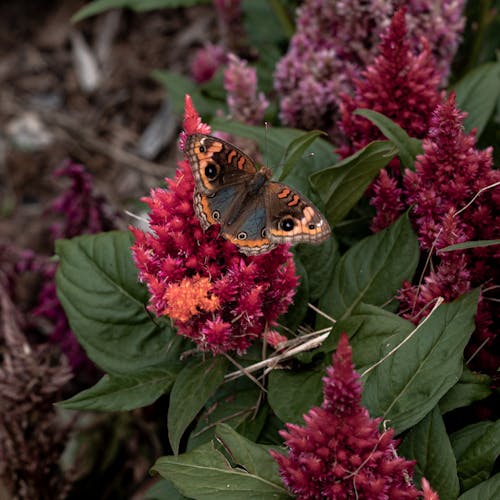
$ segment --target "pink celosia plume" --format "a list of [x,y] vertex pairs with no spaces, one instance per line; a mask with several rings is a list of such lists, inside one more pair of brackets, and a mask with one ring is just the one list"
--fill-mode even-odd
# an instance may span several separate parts
[[394,430],[388,430],[381,433],[378,429],[381,419],[372,419],[361,403],[361,383],[352,363],[352,351],[346,334],[342,334],[332,364],[323,380],[324,399],[321,407],[314,407],[304,416],[305,426],[286,424],[288,430],[280,432],[288,449],[287,455],[271,451],[272,455],[278,463],[281,477],[291,493],[303,500],[310,500],[323,498],[340,500],[362,498],[374,500],[416,499],[422,495],[411,483],[413,463],[396,455],[395,450],[397,443],[393,438]]
[[367,119],[352,113],[357,109],[362,108],[371,109],[383,114],[398,124],[412,137],[422,138],[426,135],[431,115],[441,98],[439,90],[439,75],[428,45],[425,41],[422,51],[416,56],[411,49],[407,33],[405,17],[406,9],[400,9],[393,17],[389,26],[381,35],[379,54],[355,82],[354,97],[344,94],[340,106],[342,119],[339,124],[344,135],[343,142],[338,151],[342,157],[347,157],[373,140],[385,138],[380,130]]
[[463,8],[465,0],[446,0],[439,2],[428,0],[411,0],[404,2],[397,0],[382,1],[378,0],[363,1],[357,0],[353,1],[305,0],[297,12],[297,30],[291,41],[288,52],[278,63],[275,75],[275,86],[281,101],[281,118],[284,124],[308,129],[319,128],[330,131],[333,138],[336,134],[334,127],[338,117],[339,94],[351,93],[362,69],[373,62],[376,52],[380,33],[388,26],[390,19],[399,6],[406,5],[409,31],[409,47],[412,52],[422,50],[422,38],[426,38],[429,48],[437,62],[438,81],[445,81],[464,26]]
[[257,75],[255,69],[249,66],[246,61],[242,60],[233,54],[229,54],[229,63],[224,73],[224,87],[227,92],[227,101],[231,117],[235,120],[252,125],[261,125],[263,121],[264,113],[269,103],[262,92],[258,92],[257,83]]
[[[287,246],[283,245],[266,254],[250,257],[241,254],[234,245],[220,236],[218,227],[213,226],[204,232],[194,212],[193,203],[194,180],[188,160],[180,162],[175,178],[166,180],[169,189],[158,188],[152,190],[150,196],[143,200],[149,205],[150,232],[145,232],[132,228],[136,241],[132,248],[134,259],[139,270],[139,278],[147,285],[151,295],[149,308],[159,316],[167,314],[172,318],[180,334],[193,339],[201,350],[217,353],[233,350],[244,352],[254,340],[261,338],[267,326],[272,325],[291,303],[298,282],[292,257]],[[208,133],[211,129],[202,122],[193,105],[190,98],[186,95],[184,127],[180,143],[183,148],[187,134]]]
[[441,296],[450,301],[474,287],[483,286],[483,293],[476,318],[476,330],[467,349],[468,356],[474,354],[477,348],[481,348],[473,364],[483,371],[494,373],[499,363],[497,352],[498,338],[496,334],[499,312],[497,299],[500,279],[498,260],[500,253],[498,246],[491,246],[448,252],[439,252],[447,246],[467,241],[500,239],[500,187],[495,185],[500,181],[500,172],[492,168],[492,149],[477,150],[474,132],[466,134],[463,129],[463,121],[465,114],[456,108],[455,97],[452,93],[433,113],[428,135],[423,144],[424,153],[417,158],[414,171],[405,171],[403,196],[407,205],[413,207],[410,213],[417,232],[421,247],[433,254],[433,265],[419,288],[407,283],[400,294],[402,309],[406,318],[417,321],[429,311],[429,303]]

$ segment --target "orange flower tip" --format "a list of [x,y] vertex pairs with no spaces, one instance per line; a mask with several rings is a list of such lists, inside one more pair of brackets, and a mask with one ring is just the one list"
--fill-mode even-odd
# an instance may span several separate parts
[[164,314],[175,320],[185,323],[202,311],[209,312],[213,312],[218,309],[220,302],[218,297],[211,292],[211,283],[209,278],[196,276],[189,278],[184,278],[181,282],[168,285],[166,289],[163,297],[167,305],[163,311]]

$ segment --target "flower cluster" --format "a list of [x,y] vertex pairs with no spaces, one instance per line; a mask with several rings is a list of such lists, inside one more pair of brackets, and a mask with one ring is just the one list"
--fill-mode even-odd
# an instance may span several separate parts
[[[497,245],[449,252],[440,252],[444,247],[466,241],[500,239],[499,211],[500,203],[500,172],[492,168],[492,148],[481,151],[476,149],[474,133],[466,134],[463,130],[463,121],[465,114],[456,109],[454,93],[445,102],[438,106],[433,115],[428,136],[423,142],[424,153],[417,158],[414,171],[405,171],[403,197],[407,206],[412,206],[411,215],[419,237],[421,248],[437,255],[434,259],[432,271],[425,277],[423,285],[417,287],[406,284],[400,295],[405,316],[414,321],[420,319],[422,310],[427,311],[429,303],[439,296],[451,301],[471,288],[485,284],[493,293],[498,287],[500,276],[498,265],[499,250]],[[489,300],[491,293],[484,291],[476,319],[476,331],[468,348],[471,355],[481,344],[486,343],[476,360],[483,370],[493,373],[498,365],[498,356],[494,354],[495,331],[494,318],[500,317],[497,302]]]
[[343,143],[338,152],[343,157],[349,156],[373,140],[385,138],[380,130],[367,119],[352,113],[359,108],[366,108],[380,112],[398,124],[412,137],[422,138],[426,135],[432,112],[440,101],[439,82],[439,74],[427,43],[420,54],[416,55],[412,52],[407,35],[405,16],[405,9],[401,9],[396,12],[387,30],[382,33],[379,54],[371,65],[363,71],[360,79],[356,80],[354,97],[343,94],[340,107],[341,115],[340,127],[344,134]]
[[227,55],[225,50],[222,46],[209,43],[207,43],[196,52],[191,64],[191,75],[196,82],[200,84],[211,80],[214,75],[227,61]]
[[[322,128],[334,135],[334,127],[338,117],[339,94],[351,92],[361,69],[371,63],[375,55],[380,33],[386,28],[392,15],[402,2],[395,0],[383,2],[376,0],[347,2],[343,0],[332,2],[325,0],[306,0],[297,12],[297,31],[292,39],[288,52],[278,64],[275,75],[275,86],[281,101],[281,119],[284,124],[307,129]],[[435,55],[438,61],[438,81],[443,81],[448,73],[451,61],[455,53],[464,24],[463,12],[464,0],[445,0],[438,3],[427,0],[411,0],[406,3],[408,24],[411,30],[408,42],[412,52],[421,48],[421,37],[427,38],[429,48],[425,49]]]
[[324,399],[321,407],[314,407],[304,416],[305,426],[286,423],[287,431],[280,431],[289,451],[287,456],[271,450],[272,457],[278,462],[281,476],[285,484],[293,494],[304,500],[324,498],[341,500],[358,498],[406,500],[419,498],[422,494],[409,482],[414,463],[396,455],[395,450],[397,443],[393,438],[393,429],[380,433],[378,429],[381,419],[371,419],[367,411],[361,404],[361,382],[352,362],[352,351],[346,334],[342,334],[332,364],[323,380]]
[[233,54],[229,54],[229,63],[224,73],[224,87],[227,92],[227,101],[231,117],[235,120],[244,123],[252,125],[258,125],[262,124],[265,111],[269,104],[263,93],[257,91],[257,75],[255,69],[247,65],[247,62],[239,58]]
[[[167,314],[174,322],[180,334],[193,339],[201,350],[217,353],[234,350],[240,353],[245,351],[255,339],[261,338],[267,326],[271,326],[291,303],[298,282],[292,257],[287,245],[282,245],[268,253],[252,257],[241,254],[235,245],[220,236],[218,227],[213,226],[204,232],[194,212],[193,203],[194,180],[188,160],[180,161],[175,178],[166,180],[169,189],[153,189],[149,197],[144,199],[151,209],[149,214],[150,232],[145,232],[132,228],[136,241],[132,248],[134,259],[139,270],[139,278],[147,284],[150,294],[150,309],[158,316]],[[179,144],[184,147],[186,134],[210,132],[208,126],[202,123],[187,95],[183,135]]]
[[[68,162],[53,173],[57,177],[70,177],[71,185],[57,198],[50,205],[50,212],[61,215],[62,219],[51,227],[52,237],[54,241],[59,238],[70,238],[81,234],[96,233],[114,228],[116,215],[107,213],[104,197],[94,194],[91,176],[85,169],[83,165]],[[73,370],[78,370],[85,366],[89,368],[89,361],[70,328],[65,314],[57,296],[55,278],[57,263],[48,262],[34,269],[42,276],[43,284],[38,297],[38,304],[32,312],[37,316],[47,319],[52,326],[50,340],[60,345],[61,349],[66,355]]]

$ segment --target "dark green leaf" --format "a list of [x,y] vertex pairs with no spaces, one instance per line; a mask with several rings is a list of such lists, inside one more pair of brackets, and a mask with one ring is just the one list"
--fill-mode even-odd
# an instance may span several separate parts
[[327,134],[319,130],[312,130],[314,131],[307,132],[298,137],[288,144],[282,160],[280,163],[281,167],[281,173],[277,173],[276,175],[280,181],[283,181],[290,173],[304,155],[306,151],[319,136]]
[[144,500],[183,500],[188,499],[177,491],[171,482],[163,479],[156,483],[144,493]]
[[[478,426],[478,424],[467,427],[451,435],[452,444],[456,455],[458,472],[462,492],[472,488],[488,478],[499,455],[500,447],[500,420],[487,425]],[[479,428],[482,432],[479,435]]]
[[[302,136],[304,132],[298,129],[279,127],[268,128],[245,125],[240,123],[214,118],[211,123],[213,129],[228,132],[234,135],[248,138],[256,141],[266,164],[275,171],[279,170],[279,165],[290,142]],[[312,200],[316,201],[309,182],[309,176],[326,165],[330,165],[338,157],[333,153],[334,146],[323,139],[319,138],[307,149],[307,153],[300,158],[292,172],[287,177],[286,182]]]
[[467,112],[468,114],[464,121],[464,126],[467,132],[471,131],[473,128],[477,129],[477,136],[480,136],[493,112],[500,94],[500,62],[493,62],[484,64],[469,73],[453,86],[456,96],[457,107],[462,110]]
[[500,472],[486,481],[480,483],[473,488],[467,491],[458,498],[458,500],[498,500],[500,497]]
[[440,410],[443,414],[458,408],[470,405],[472,402],[486,398],[491,394],[490,384],[492,380],[487,375],[475,373],[471,371],[465,365],[460,380],[443,396],[439,402],[439,406]]
[[332,284],[327,290],[320,302],[320,308],[329,315],[338,320],[347,318],[361,302],[380,306],[392,299],[404,280],[411,280],[417,266],[419,257],[419,248],[417,238],[413,231],[407,214],[403,214],[397,221],[387,228],[362,240],[344,254],[335,268]]
[[500,239],[493,240],[485,240],[469,241],[461,243],[448,246],[439,250],[439,252],[447,252],[457,250],[462,250],[472,248],[484,247],[489,246],[496,245],[500,244]]
[[197,110],[200,116],[207,117],[212,116],[219,109],[225,109],[225,102],[219,99],[211,98],[202,91],[204,87],[198,85],[191,79],[175,71],[161,70],[155,70],[152,75],[157,81],[165,87],[169,100],[178,114],[182,115],[184,108],[184,101],[186,93],[190,95]]
[[308,306],[308,302],[310,301],[309,284],[309,278],[301,259],[295,255],[294,260],[297,274],[300,278],[299,285],[295,293],[293,301],[293,307],[292,305],[282,319],[285,326],[294,331],[303,321],[307,312]]
[[470,447],[485,434],[491,429],[494,423],[490,421],[482,421],[470,425],[454,433],[450,437],[456,459],[459,461],[468,449]]
[[221,499],[236,500],[278,500],[290,498],[282,484],[275,483],[241,469],[233,469],[222,453],[216,450],[212,444],[208,443],[180,456],[168,456],[159,458],[152,469],[163,477],[171,481],[183,495],[198,500],[217,500]]
[[380,347],[391,340],[393,343],[406,337],[415,328],[412,323],[394,314],[379,307],[361,303],[350,316],[336,323],[333,334],[329,336],[321,348],[325,352],[332,352],[336,346],[340,333],[346,332],[350,338],[350,342],[353,352],[353,361],[358,372],[362,372],[366,368],[377,362],[381,358]]
[[59,403],[60,407],[76,410],[115,411],[126,411],[152,404],[162,395],[169,391],[174,382],[176,374],[165,369],[156,368],[132,375],[106,375],[94,386],[81,392],[69,399]]
[[150,366],[168,363],[176,358],[179,346],[179,337],[173,334],[171,329],[164,320],[157,319],[153,321],[146,309],[148,294],[146,288],[137,282],[137,273],[130,251],[133,236],[128,232],[111,232],[94,235],[87,235],[67,240],[57,240],[56,245],[56,252],[59,257],[59,264],[56,279],[58,296],[66,312],[71,328],[91,359],[105,371],[124,374],[138,372]]
[[[391,425],[399,433],[416,424],[437,404],[439,400],[459,379],[462,373],[463,351],[475,326],[474,319],[479,295],[479,291],[475,290],[448,304],[442,304],[412,332],[412,336],[383,362],[377,366],[366,381],[363,394],[364,403],[372,416],[380,416],[391,421]],[[382,352],[385,356],[397,346],[390,341],[382,346]]]
[[311,175],[310,180],[314,188],[318,193],[326,206],[326,216],[332,226],[336,226],[349,212],[360,199],[377,174],[393,159],[398,151],[390,141],[377,141],[369,144],[360,151],[336,164]]
[[246,34],[249,38],[252,46],[258,49],[259,58],[263,56],[262,50],[281,42],[286,41],[286,34],[283,26],[278,18],[271,2],[267,0],[244,0],[240,3],[244,14],[244,21],[246,30]]
[[231,458],[234,463],[244,468],[247,472],[277,484],[281,484],[281,480],[278,471],[278,466],[276,462],[268,452],[272,449],[277,450],[278,448],[274,446],[263,445],[254,443],[238,433],[229,425],[222,424],[217,426],[216,433],[217,438],[229,453]]
[[421,141],[408,135],[404,129],[384,115],[376,111],[368,109],[358,109],[353,113],[364,117],[371,121],[398,149],[400,158],[402,163],[405,168],[413,169],[416,156],[423,152]]
[[423,476],[429,481],[433,489],[437,491],[440,500],[455,500],[459,493],[459,482],[455,457],[439,410],[437,405],[425,418],[409,430],[398,448],[398,453],[408,459],[416,460],[415,471],[415,477],[419,482]]
[[203,3],[208,3],[209,0],[94,0],[94,1],[86,5],[77,12],[72,18],[72,22],[77,22],[89,17],[93,16],[114,8],[126,8],[138,11],[143,11],[166,8],[187,7]]
[[268,393],[268,400],[271,407],[278,417],[285,422],[298,423],[303,421],[302,417],[311,407],[320,405],[323,397],[322,390],[322,378],[324,374],[323,368],[315,371],[304,371],[297,373],[286,371],[280,371],[276,370],[272,371],[269,378]]
[[[257,387],[249,389],[242,389],[235,386],[234,391],[228,394],[223,390],[227,383],[216,394],[214,398],[210,399],[204,411],[199,419],[196,427],[190,435],[187,447],[188,451],[212,440],[214,435],[216,424],[225,422],[241,433],[245,433],[245,436],[256,439],[260,433],[263,423],[261,420],[266,418],[267,408],[254,419],[256,407],[260,399],[260,391]],[[246,423],[254,422],[256,427],[254,429]]]
[[322,297],[331,281],[335,264],[339,258],[338,244],[334,237],[332,237],[320,245],[315,245],[303,244],[295,246],[295,252],[298,256],[307,274],[309,288],[310,300],[315,301]]
[[177,454],[181,438],[184,432],[205,404],[207,400],[216,390],[223,381],[225,370],[227,366],[227,360],[222,357],[214,357],[200,362],[194,362],[187,364],[177,377],[170,396],[170,403],[168,413],[168,423],[169,439],[174,453]]

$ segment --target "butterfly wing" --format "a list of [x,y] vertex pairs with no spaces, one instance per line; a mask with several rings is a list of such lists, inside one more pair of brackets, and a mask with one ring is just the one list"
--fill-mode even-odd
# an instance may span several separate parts
[[221,189],[230,186],[244,184],[250,181],[257,171],[255,164],[251,158],[234,146],[216,137],[200,134],[187,135],[185,151],[195,179],[196,191],[208,195],[215,193]]
[[311,201],[288,186],[275,182],[268,182],[265,187],[264,196],[267,216],[266,223],[267,235],[272,243],[277,244],[288,243],[292,244],[304,242],[318,244],[328,239],[332,233],[327,221]]

